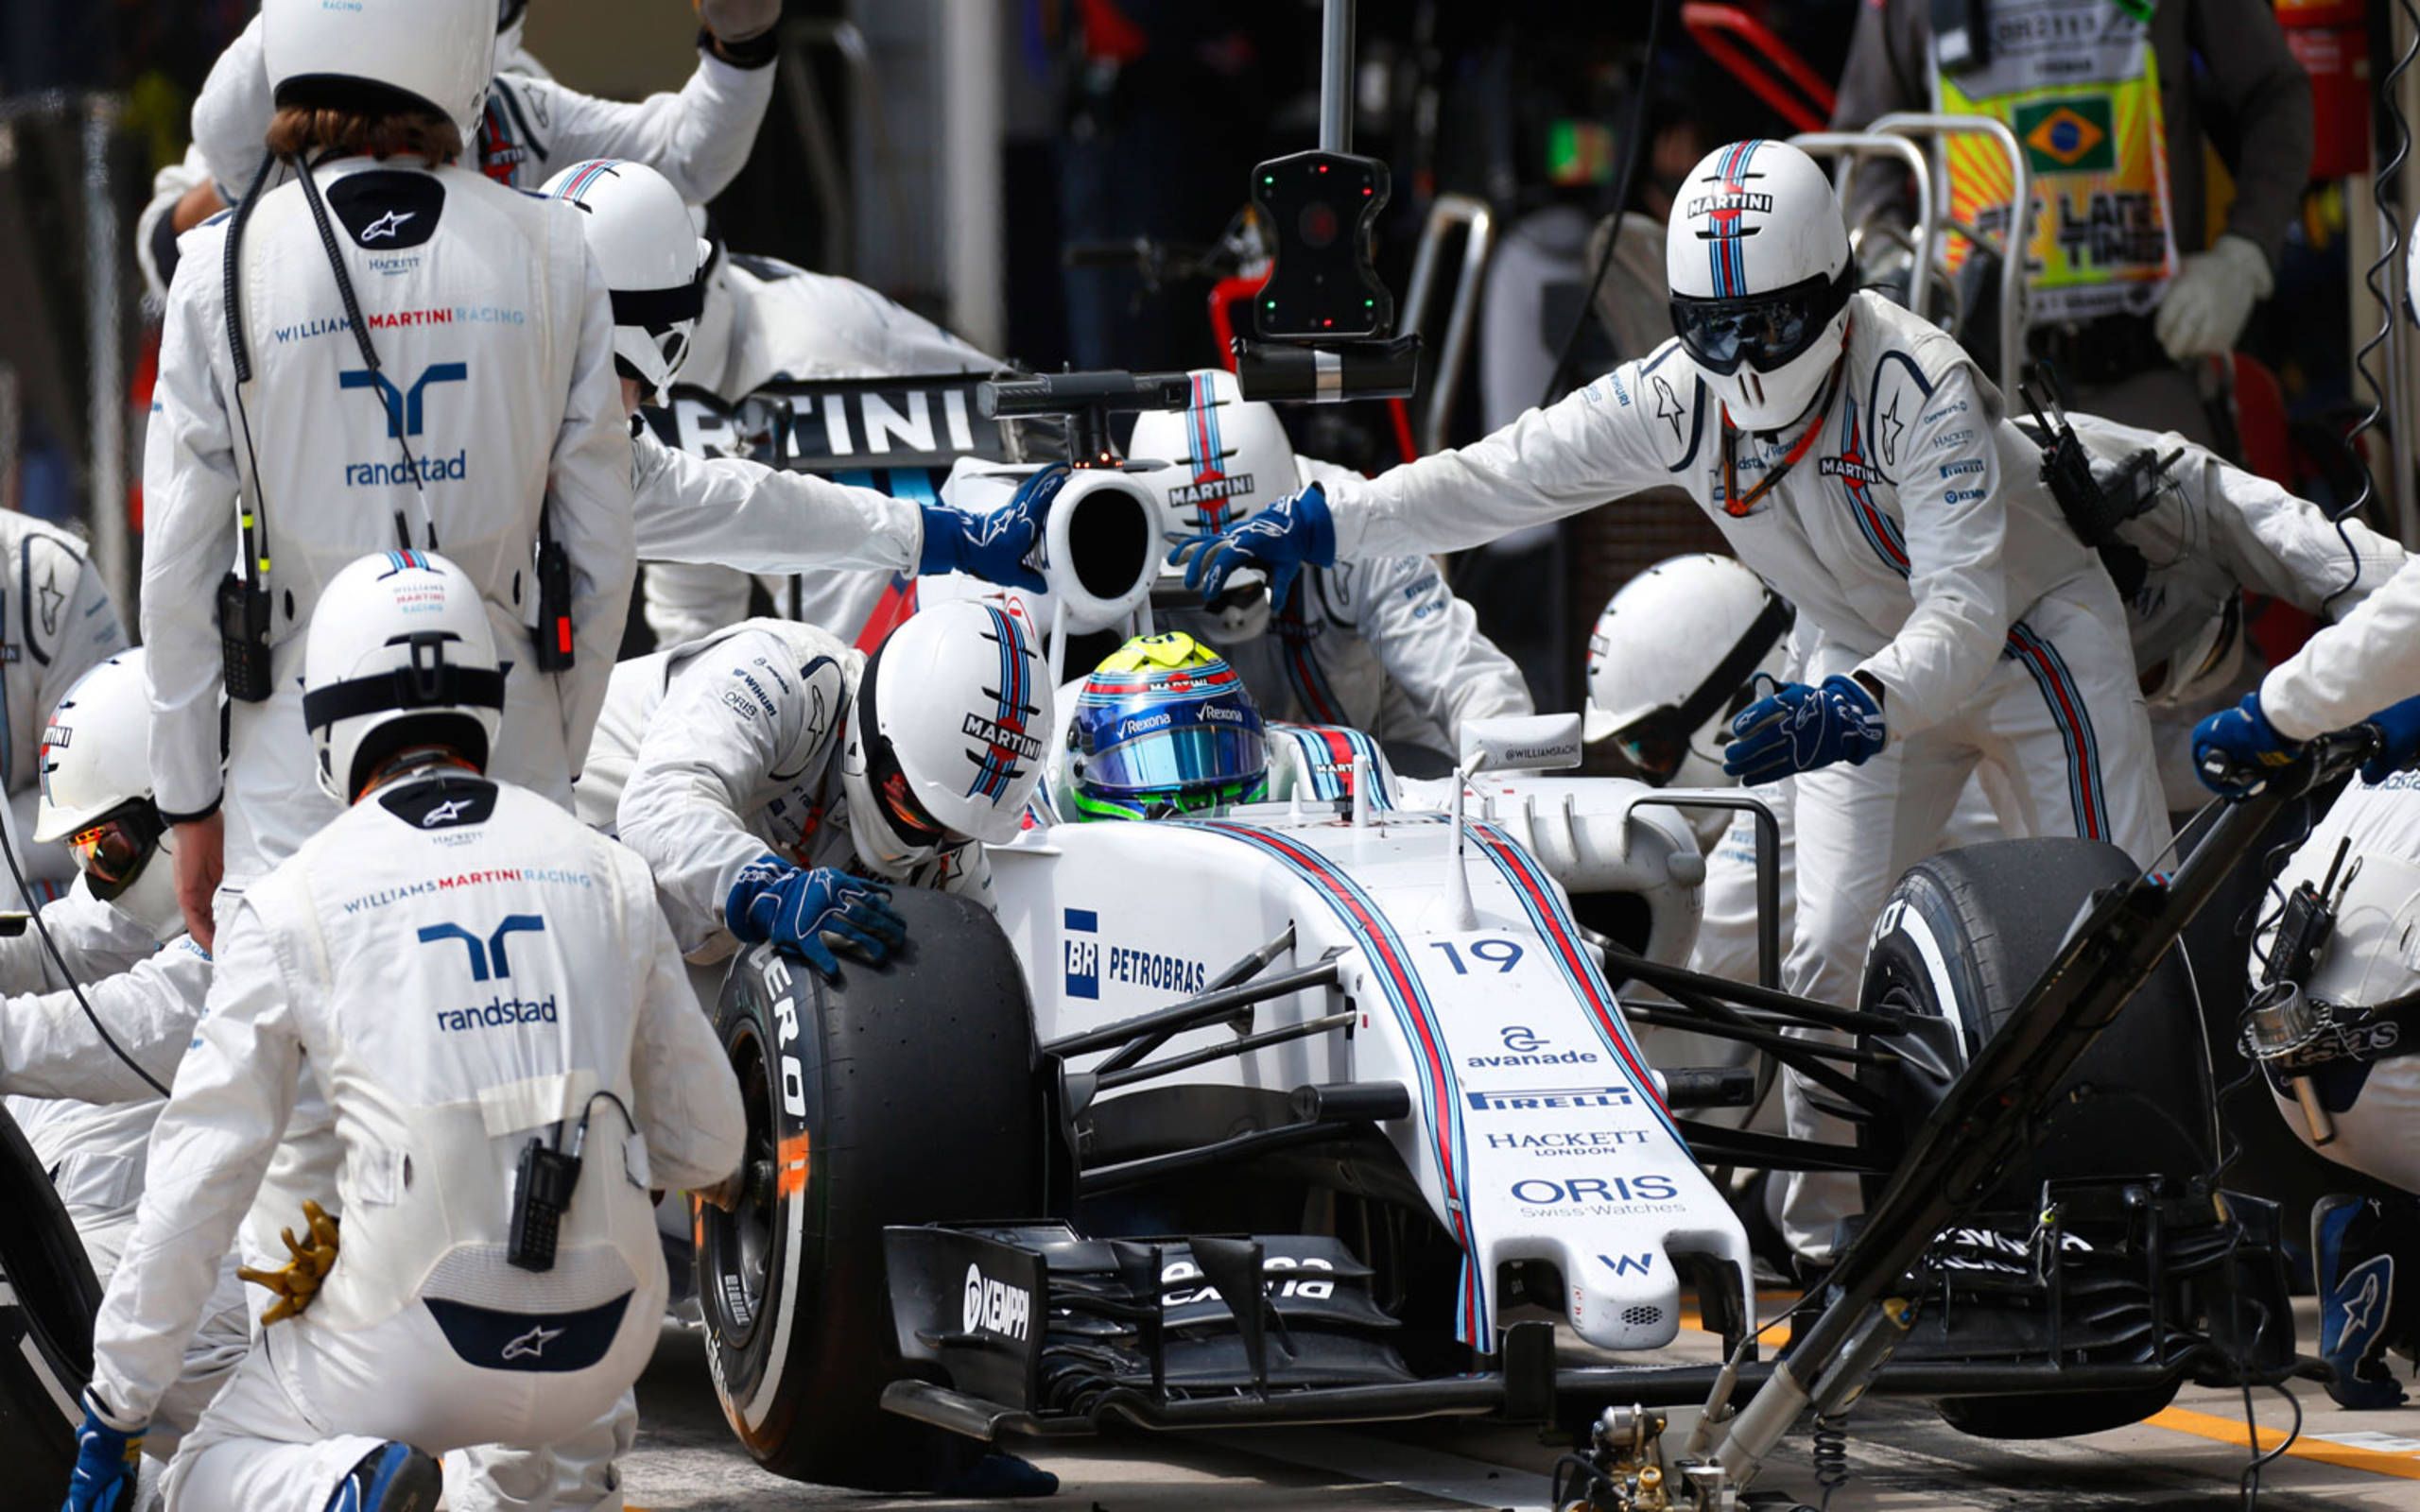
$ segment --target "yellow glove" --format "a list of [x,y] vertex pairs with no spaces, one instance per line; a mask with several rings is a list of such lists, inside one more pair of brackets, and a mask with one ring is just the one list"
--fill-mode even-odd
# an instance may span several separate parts
[[337,1257],[339,1246],[338,1220],[328,1216],[316,1200],[303,1202],[309,1242],[298,1242],[291,1228],[282,1229],[282,1238],[292,1258],[285,1265],[269,1271],[240,1266],[237,1274],[242,1280],[265,1287],[278,1297],[261,1316],[264,1327],[298,1315],[306,1311]]

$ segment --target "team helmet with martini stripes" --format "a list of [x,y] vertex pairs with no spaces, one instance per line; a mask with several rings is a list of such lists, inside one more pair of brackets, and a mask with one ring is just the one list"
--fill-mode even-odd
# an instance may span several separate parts
[[1673,327],[1686,353],[1737,428],[1773,431],[1797,420],[1816,399],[1843,350],[1854,275],[1843,213],[1827,177],[1809,156],[1786,143],[1750,139],[1720,147],[1702,161],[1685,180],[1667,230],[1667,261]]
[[862,858],[893,866],[919,863],[946,847],[972,839],[996,844],[1013,840],[1045,765],[1046,742],[1054,718],[1054,694],[1036,634],[1018,605],[1001,598],[936,603],[904,622],[869,659],[859,679],[848,718],[841,767],[853,837]]

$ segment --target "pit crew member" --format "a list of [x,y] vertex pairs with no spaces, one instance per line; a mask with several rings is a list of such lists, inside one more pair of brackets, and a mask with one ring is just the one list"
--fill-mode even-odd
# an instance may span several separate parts
[[[140,649],[113,655],[78,680],[52,713],[41,749],[42,793],[38,835],[73,852],[81,878],[72,894],[43,906],[42,926],[76,973],[76,984],[60,972],[33,930],[18,936],[0,968],[0,1094],[56,1189],[98,1280],[106,1285],[130,1233],[144,1180],[148,1135],[164,1101],[156,1085],[171,1081],[201,1012],[210,976],[210,959],[185,936],[161,824],[150,799],[146,747],[149,714]],[[164,1396],[145,1450],[163,1463],[245,1352],[247,1330],[242,1286],[232,1260],[224,1263],[176,1385]]]
[[[1216,612],[1182,608],[1167,614],[1167,627],[1215,641],[1271,719],[1343,726],[1453,756],[1464,719],[1532,713],[1531,697],[1516,665],[1478,629],[1473,610],[1454,594],[1432,558],[1411,555],[1357,557],[1302,574],[1286,602],[1272,610],[1265,592],[1230,593],[1241,605]],[[1349,487],[1359,475],[1338,465],[1298,456],[1273,406],[1245,400],[1235,376],[1221,369],[1194,372],[1188,407],[1140,414],[1126,449],[1130,459],[1167,463],[1143,478],[1162,490],[1167,519],[1176,527],[1206,535],[1316,481]]]
[[1783,144],[1749,140],[1717,150],[1692,171],[1667,236],[1676,341],[1474,445],[1424,458],[1364,483],[1316,484],[1210,540],[1184,546],[1191,583],[1214,599],[1237,568],[1265,570],[1281,599],[1301,569],[1367,553],[1456,550],[1661,483],[1688,488],[1745,563],[1798,608],[1806,651],[1803,679],[1751,705],[1735,720],[1726,768],[1754,784],[1798,773],[1800,905],[1784,980],[1793,992],[1851,1004],[1869,927],[1893,879],[1933,849],[1970,773],[1985,770],[2018,833],[2108,838],[2146,864],[2166,843],[2168,829],[2119,604],[2107,576],[2037,481],[2037,449],[2000,416],[2000,397],[1948,338],[1876,294],[1854,291],[1845,227],[1827,178],[1806,155]]
[[[2420,1158],[2411,1135],[2420,1112],[2419,973],[2405,944],[2420,914],[2420,775],[2407,765],[2420,736],[2420,711],[2408,702],[2377,718],[2390,748],[2347,786],[2285,865],[2255,937],[2250,967],[2256,996],[2245,1038],[2290,1129],[2316,1152],[2406,1194],[2394,1199],[2336,1194],[2313,1206],[2311,1244],[2321,1300],[2319,1351],[2337,1370],[2328,1392],[2341,1406],[2363,1410],[2399,1407],[2406,1398],[2384,1355],[2390,1346],[2408,1349],[2420,1334],[2410,1268],[2420,1263]],[[2273,903],[2311,888],[2331,925],[2310,958],[2287,938],[2286,909]]]
[[[1036,547],[1048,503],[1068,475],[1063,467],[1031,474],[1007,508],[980,518],[939,505],[924,505],[811,475],[780,472],[744,457],[704,458],[666,445],[646,427],[632,424],[635,542],[641,558],[784,572],[852,567],[871,569],[884,580],[925,572],[963,572],[989,581],[1043,591],[1044,579],[1023,560]],[[627,413],[661,397],[685,365],[700,307],[708,244],[696,235],[687,211],[670,183],[643,164],[599,160],[568,166],[546,184],[544,194],[575,206],[613,302],[614,363]]]
[[90,562],[84,545],[67,532],[15,510],[0,510],[0,783],[11,810],[22,865],[37,894],[27,907],[58,895],[78,874],[74,862],[62,849],[38,840],[26,847],[25,837],[35,834],[43,719],[71,686],[92,668],[126,647],[127,638],[107,583]]
[[[337,811],[309,780],[297,679],[305,634],[327,579],[366,550],[442,543],[482,587],[513,685],[493,760],[498,774],[566,801],[622,632],[633,565],[629,441],[613,368],[612,311],[573,211],[506,189],[449,162],[483,99],[494,35],[486,0],[371,0],[336,9],[305,0],[268,0],[261,33],[281,109],[270,145],[316,158],[314,176],[259,196],[242,214],[196,230],[171,292],[147,453],[143,621],[153,695],[152,772],[162,815],[177,827],[179,897],[197,940],[209,947],[213,888],[264,871]],[[223,276],[229,240],[241,234],[234,292],[251,378],[239,385]]]
[[686,988],[643,865],[533,792],[483,775],[507,692],[483,596],[467,574],[441,557],[368,557],[338,573],[310,635],[303,679],[320,778],[354,804],[240,898],[222,940],[205,1015],[160,1120],[150,1184],[102,1313],[69,1507],[109,1507],[286,1125],[305,1055],[330,1096],[342,1152],[343,1245],[305,1314],[269,1326],[180,1450],[165,1480],[168,1503],[189,1509],[428,1508],[439,1494],[437,1453],[481,1442],[544,1443],[590,1422],[628,1387],[653,1349],[666,1286],[648,1188],[718,1189],[738,1164],[744,1125],[736,1083]]
[[838,969],[835,951],[878,961],[899,941],[901,925],[885,901],[890,885],[931,886],[990,902],[991,873],[981,844],[1013,840],[1040,777],[1055,703],[1033,631],[1017,614],[991,600],[936,604],[908,620],[869,657],[813,627],[766,618],[617,667],[593,760],[579,787],[579,813],[600,827],[609,824],[651,868],[678,944],[692,963],[713,964],[743,945],[769,940],[830,975]]

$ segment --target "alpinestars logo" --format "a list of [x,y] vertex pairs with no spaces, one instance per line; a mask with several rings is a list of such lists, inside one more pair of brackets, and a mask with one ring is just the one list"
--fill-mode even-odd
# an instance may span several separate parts
[[1021,730],[1015,730],[970,711],[964,715],[961,732],[990,746],[1012,751],[1026,761],[1038,762],[1044,753],[1040,742]]
[[508,1361],[525,1358],[539,1358],[547,1344],[562,1336],[563,1331],[539,1325],[506,1344],[501,1351],[501,1359]]
[[1031,1297],[1028,1290],[984,1277],[977,1266],[970,1263],[965,1281],[961,1322],[965,1333],[988,1332],[1018,1342],[1026,1341],[1028,1332]]
[[389,211],[364,229],[358,239],[364,243],[383,237],[391,238],[400,232],[405,222],[416,217],[417,212],[407,212]]

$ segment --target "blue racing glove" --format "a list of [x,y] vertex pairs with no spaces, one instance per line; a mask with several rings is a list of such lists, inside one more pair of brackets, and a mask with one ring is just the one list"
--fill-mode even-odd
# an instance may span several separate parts
[[2365,723],[2379,731],[2381,751],[2361,766],[2359,774],[2364,782],[2376,784],[2393,773],[2411,765],[2420,755],[2420,696],[2398,703],[2373,714]]
[[1801,683],[1785,684],[1746,707],[1732,723],[1733,743],[1726,747],[1723,771],[1753,786],[1840,763],[1860,765],[1884,747],[1887,738],[1882,712],[1871,694],[1851,677],[1835,674],[1817,686]]
[[768,853],[743,868],[726,899],[725,921],[736,937],[751,944],[770,941],[778,950],[801,957],[827,978],[838,975],[836,948],[877,964],[905,940],[905,923],[888,903],[889,887],[827,868],[808,869],[789,865]]
[[2258,792],[2273,770],[2293,761],[2301,744],[2284,737],[2269,724],[2256,693],[2247,694],[2237,708],[2221,711],[2203,719],[2194,728],[2191,749],[2197,774],[2204,785],[2221,796],[2232,799],[2247,797]]
[[1334,523],[1321,486],[1315,483],[1267,507],[1224,532],[1198,537],[1178,546],[1167,559],[1186,567],[1185,587],[1200,593],[1206,606],[1219,598],[1230,575],[1248,567],[1260,568],[1269,578],[1270,605],[1284,606],[1302,565],[1332,566],[1337,558]]
[[1005,507],[978,515],[944,506],[922,506],[924,541],[918,568],[920,576],[959,572],[997,585],[1040,593],[1047,591],[1046,581],[1028,560],[1040,547],[1050,504],[1071,474],[1068,466],[1059,462],[1027,477]]
[[98,1400],[88,1390],[83,1398],[85,1416],[77,1432],[78,1453],[62,1512],[122,1512],[131,1502],[144,1435],[142,1427],[128,1431],[115,1428],[104,1418]]

